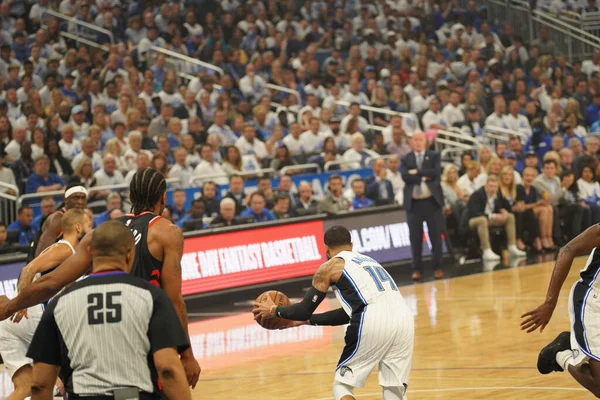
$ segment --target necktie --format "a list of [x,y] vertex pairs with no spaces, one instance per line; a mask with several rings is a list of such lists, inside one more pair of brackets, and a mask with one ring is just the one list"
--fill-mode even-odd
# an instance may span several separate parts
[[422,153],[418,153],[417,156],[417,168],[420,169],[421,169],[423,159],[422,161]]
[[[422,190],[421,186],[422,182],[415,186],[414,192],[415,196],[420,198],[422,194]],[[417,153],[417,169],[421,169],[422,161],[422,153]]]

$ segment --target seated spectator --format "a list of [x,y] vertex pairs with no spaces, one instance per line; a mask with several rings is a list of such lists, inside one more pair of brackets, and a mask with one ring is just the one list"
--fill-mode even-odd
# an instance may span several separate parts
[[169,104],[162,104],[160,107],[160,115],[159,115],[151,120],[148,130],[150,137],[155,137],[161,134],[167,134],[168,132],[167,126],[173,114],[173,107]]
[[388,153],[395,155],[400,158],[404,157],[406,155],[412,151],[409,143],[404,131],[401,127],[392,127],[391,138],[390,142],[387,144],[386,149]]
[[539,174],[540,167],[539,169],[540,161],[537,154],[535,153],[527,153],[524,164],[527,169],[527,167],[535,169]]
[[150,151],[142,149],[142,133],[139,131],[131,131],[128,136],[129,146],[125,152],[124,156],[125,164],[125,168],[128,170],[137,170],[137,159],[139,154],[143,153],[147,155],[149,162],[152,158],[152,154]]
[[73,170],[71,165],[69,161],[65,158],[63,156],[58,144],[57,140],[55,138],[51,138],[46,142],[45,154],[49,157],[50,165],[50,172],[58,175],[62,177],[68,177],[73,174]]
[[495,146],[495,155],[500,159],[504,159],[506,151],[507,151],[507,144],[503,142],[497,142]]
[[25,128],[21,126],[15,126],[12,132],[12,139],[8,142],[4,148],[6,155],[7,161],[15,161],[21,158],[21,148],[27,137]]
[[553,232],[555,239],[560,237],[560,229],[557,225],[558,219],[569,221],[569,225],[567,234],[569,238],[573,238],[582,231],[583,213],[583,209],[570,195],[567,189],[572,183],[567,186],[568,182],[563,183],[557,175],[557,162],[553,159],[546,159],[541,174],[537,176],[533,184],[536,190],[544,199],[548,198],[550,203],[555,209],[555,220]]
[[464,196],[468,197],[472,195],[478,188],[478,177],[480,173],[480,164],[476,161],[471,161],[467,163],[466,170],[465,174],[460,177],[457,182],[457,185],[461,190]]
[[94,229],[104,222],[111,220],[111,213],[115,210],[120,210],[122,214],[122,198],[118,193],[110,192],[106,198],[106,210],[93,219],[93,225]]
[[121,172],[117,169],[117,165],[115,157],[111,154],[105,154],[103,162],[103,168],[95,172],[94,176],[96,180],[98,186],[106,186],[119,185],[124,183],[124,178]]
[[150,156],[148,156],[148,154],[144,152],[140,152],[136,160],[136,167],[132,169],[131,168],[125,177],[125,183],[130,184],[134,176],[138,169],[142,169],[150,167]]
[[336,214],[350,210],[351,204],[343,195],[343,182],[341,176],[337,175],[331,175],[328,180],[328,194],[319,202],[318,213]]
[[422,124],[424,130],[435,129],[444,129],[448,127],[448,125],[445,119],[443,114],[440,110],[440,100],[436,97],[434,97],[429,100],[429,109],[425,113],[422,118]]
[[150,166],[160,172],[164,177],[165,178],[169,178],[168,174],[169,168],[169,162],[166,156],[161,152],[157,152],[153,155],[151,163],[150,161]]
[[227,175],[219,163],[215,162],[213,148],[208,144],[202,145],[200,153],[202,160],[194,170],[194,176],[203,177],[195,181],[200,182],[212,180],[218,185],[227,184]]
[[203,229],[207,227],[203,220],[205,213],[205,203],[204,199],[200,198],[192,201],[191,206],[189,213],[179,220],[176,224],[178,226],[185,232]]
[[302,133],[300,125],[294,121],[289,127],[289,134],[283,138],[282,143],[287,146],[292,156],[300,154],[304,154],[306,152],[301,137]]
[[367,165],[366,163],[367,159],[375,159],[379,157],[379,155],[371,150],[365,148],[365,137],[359,132],[355,132],[352,136],[351,142],[352,148],[349,149],[343,154],[342,159],[347,162],[351,169],[358,169]]
[[260,140],[256,136],[256,128],[250,124],[246,124],[243,129],[242,137],[241,137],[235,142],[235,146],[239,149],[242,155],[254,155],[259,162],[264,158],[268,157],[268,153],[265,144]]
[[580,206],[582,213],[581,231],[585,230],[592,225],[592,213],[590,208],[579,196],[579,191],[577,183],[574,172],[571,170],[563,171],[561,175],[561,184],[567,191],[569,200],[567,201],[572,204],[576,204]]
[[506,101],[502,97],[497,97],[494,101],[494,112],[487,117],[484,124],[486,128],[491,128],[496,127],[498,128],[507,129],[506,116],[505,117],[506,109]]
[[[512,207],[516,200],[516,188],[517,184],[514,178],[514,172],[511,166],[504,166],[501,170],[499,176],[499,189],[503,199],[507,201],[512,209]],[[519,248],[522,250],[524,248]]]
[[87,158],[91,160],[94,171],[101,169],[103,164],[101,155],[95,151],[95,145],[94,140],[90,138],[86,138],[82,144],[82,151],[75,156],[71,162],[71,167],[75,170],[80,161],[84,158]]
[[289,197],[290,201],[290,205],[289,209],[292,214],[297,205],[296,203],[297,201],[296,197],[292,194],[294,183],[289,175],[284,175],[279,178],[278,186],[275,192],[275,197],[281,195],[285,195]]
[[258,191],[264,196],[266,203],[266,207],[271,210],[274,204],[275,197],[275,193],[272,187],[272,179],[267,176],[261,176],[258,180]]
[[370,149],[380,155],[388,155],[389,153],[383,141],[383,136],[381,132],[375,132],[373,136],[374,141]]
[[[271,160],[270,164],[270,168],[277,170],[275,171],[280,171],[282,168],[297,165],[297,163],[291,156],[289,150],[286,145],[282,144],[276,148],[275,157]],[[288,174],[292,174],[301,172],[301,170],[292,170],[287,172]]]
[[306,181],[301,181],[298,186],[298,193],[296,201],[296,208],[294,213],[299,216],[316,214],[318,211],[319,204],[317,200],[313,198],[313,193],[312,186]]
[[231,198],[227,197],[220,200],[219,210],[219,214],[211,221],[210,226],[212,228],[217,228],[238,225],[244,223],[236,217],[236,202]]
[[526,116],[520,114],[520,110],[521,106],[517,100],[512,100],[509,104],[509,113],[504,117],[504,121],[507,129],[519,132],[527,135],[527,137],[532,136],[532,129],[530,125],[529,121]]
[[255,156],[253,154],[241,155],[240,151],[235,145],[231,145],[226,148],[225,156],[223,160],[222,167],[225,172],[229,175],[235,174],[243,172],[254,171],[261,169],[261,167]]
[[560,169],[563,171],[573,170],[573,163],[574,157],[573,152],[571,149],[567,148],[563,148],[558,152],[560,157]]
[[480,173],[486,174],[490,162],[492,158],[492,153],[489,147],[487,146],[481,146],[478,151],[477,158],[478,161],[480,166]]
[[185,206],[187,199],[186,192],[182,189],[178,188],[173,191],[173,202],[171,210],[171,218],[173,223],[176,223],[187,214],[187,209],[186,211]]
[[369,198],[365,195],[365,182],[362,178],[357,178],[352,181],[352,192],[353,190],[352,209],[357,210],[362,208],[374,206],[374,201]]
[[566,123],[568,124],[565,124],[561,127],[564,132],[563,139],[564,139],[563,143],[563,147],[569,147],[569,143],[571,139],[575,139],[579,141],[580,141],[582,146],[584,145],[584,141],[583,138],[578,135],[577,134],[575,130],[576,126]]
[[447,216],[451,215],[459,222],[466,206],[466,202],[470,196],[465,196],[458,184],[458,170],[456,166],[451,163],[444,168],[441,178],[441,185],[444,197],[444,202],[443,213]]
[[275,219],[285,219],[291,217],[290,208],[290,196],[284,193],[278,193],[275,197],[274,205],[271,211]]
[[56,203],[53,197],[47,196],[42,199],[40,207],[40,215],[39,215],[33,219],[32,226],[34,230],[39,231],[44,222],[46,217],[56,211]]
[[112,138],[107,141],[105,146],[104,155],[110,154],[114,157],[116,164],[116,169],[122,172],[126,171],[125,164],[124,160],[122,156],[125,152],[125,148],[121,149],[121,144],[116,138]]
[[231,127],[226,124],[226,116],[224,112],[216,110],[214,118],[214,123],[208,128],[207,133],[215,135],[218,137],[220,145],[225,146],[234,144],[238,139]]
[[230,198],[234,200],[236,207],[235,214],[236,216],[240,215],[242,211],[246,208],[248,201],[248,197],[244,191],[244,181],[242,177],[238,175],[234,174],[229,177],[229,190],[225,196],[225,198]]
[[477,188],[484,186],[488,176],[490,175],[494,175],[498,177],[500,176],[500,173],[503,166],[502,160],[495,156],[491,158],[491,159],[488,165],[488,168],[486,172],[479,175],[476,180]]
[[[348,110],[348,114],[341,120],[340,125],[340,132],[345,133],[353,134],[358,131],[359,132],[364,133],[368,131],[368,127],[369,123],[365,118],[360,115],[361,113],[360,105],[357,101],[350,104]],[[349,123],[352,118],[356,118],[358,122],[358,129],[357,131],[349,132],[347,127]],[[365,102],[366,105],[369,102]]]
[[373,201],[376,206],[385,205],[394,203],[395,196],[392,184],[387,178],[387,171],[384,159],[376,159],[373,163],[373,176],[369,177],[365,182],[366,190],[366,196]]
[[169,171],[169,178],[178,178],[180,182],[174,182],[172,186],[179,188],[186,188],[191,187],[191,179],[194,174],[194,169],[188,165],[187,161],[188,153],[186,149],[182,148],[177,148],[174,153],[175,163]]
[[474,161],[473,155],[470,152],[466,151],[461,154],[461,158],[460,167],[458,171],[458,173],[459,177],[463,176],[466,173],[468,164],[472,161]]
[[173,150],[170,145],[167,135],[160,134],[157,138],[157,151],[153,155],[153,160],[156,155],[161,154],[165,159],[166,168],[168,169],[168,166],[174,164]]
[[65,184],[62,178],[55,174],[50,173],[50,164],[47,156],[42,156],[35,161],[34,172],[27,180],[25,192],[29,194],[32,193],[40,193],[52,191],[63,190]]
[[516,247],[516,231],[514,214],[510,213],[511,207],[498,190],[498,177],[494,175],[489,175],[485,186],[479,189],[472,194],[467,204],[467,209],[466,218],[469,229],[477,232],[483,253],[483,259],[487,261],[500,260],[500,256],[493,252],[490,241],[489,232],[489,226],[504,226],[507,239],[509,252],[512,256],[521,257],[527,254]]
[[218,214],[219,208],[219,201],[217,198],[217,186],[214,181],[209,181],[202,184],[202,191],[201,195],[205,202],[205,215],[208,217],[213,217]]
[[596,179],[595,173],[593,168],[589,166],[583,166],[580,174],[580,178],[577,180],[578,194],[578,198],[585,203],[585,205],[589,207],[591,211],[591,223],[594,224],[600,222],[600,185]]
[[523,172],[523,184],[517,186],[517,191],[516,202],[513,206],[513,211],[515,215],[518,241],[523,245],[524,232],[528,232],[529,240],[537,252],[546,249],[552,250],[555,246],[552,238],[553,220],[553,210],[548,200],[543,200],[533,185],[538,172],[534,168],[526,167]]
[[399,171],[400,165],[400,161],[399,157],[395,155],[388,156],[387,163],[386,178],[392,185],[395,201],[398,205],[403,205],[404,200],[404,196],[403,191],[405,184]]
[[194,138],[191,134],[183,135],[182,142],[182,146],[187,152],[186,158],[186,162],[190,167],[194,168],[200,163],[201,159],[199,152],[196,149],[196,144]]
[[17,186],[18,186],[21,193],[25,192],[25,184],[27,180],[33,172],[34,170],[35,161],[32,157],[32,152],[31,143],[27,141],[22,143],[20,153],[20,157],[11,164],[11,168],[13,172]]
[[250,197],[249,201],[249,205],[240,215],[240,217],[245,218],[252,218],[254,222],[260,222],[271,221],[275,220],[275,217],[267,207],[266,209],[266,198],[262,193],[258,192],[254,192]]
[[[13,171],[11,169],[4,166],[4,159],[6,155],[1,145],[0,148],[0,181],[4,183],[16,186],[17,185]],[[0,186],[0,193],[3,193],[11,195],[17,195],[15,190]]]
[[514,136],[509,139],[509,150],[515,154],[515,161],[514,165],[512,165],[515,170],[520,174],[524,169],[524,165],[525,155],[523,151],[523,146],[519,137]]
[[171,119],[167,127],[168,132],[167,136],[170,148],[174,149],[181,146],[182,138],[183,137],[182,132],[183,127],[180,119],[175,117]]
[[[0,222],[0,254],[4,254],[13,253],[20,250],[17,246],[12,245],[12,244],[7,242],[8,233],[6,225],[2,222]],[[26,245],[22,245],[22,251],[24,252],[28,251],[29,247],[29,243]]]
[[28,206],[21,206],[17,212],[17,219],[8,226],[7,230],[12,231],[17,231],[20,245],[27,246],[36,239],[36,232],[32,226],[33,218],[33,209]]
[[310,117],[310,129],[302,133],[300,137],[301,146],[307,154],[313,153],[317,153],[321,149],[324,140],[327,136],[320,131],[320,120],[316,117]]

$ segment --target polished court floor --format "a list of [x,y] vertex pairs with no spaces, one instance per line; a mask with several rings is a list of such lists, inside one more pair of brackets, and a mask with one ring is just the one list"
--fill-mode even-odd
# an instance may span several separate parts
[[[478,266],[480,273],[439,281],[400,287],[401,291],[414,313],[416,324],[415,354],[408,392],[409,400],[462,399],[590,399],[592,395],[581,389],[569,375],[560,372],[542,377],[534,367],[539,350],[560,332],[569,329],[567,302],[568,292],[585,260],[584,256],[576,260],[562,291],[560,300],[552,320],[544,333],[525,334],[519,330],[520,315],[543,302],[553,263],[549,262],[528,266]],[[310,326],[280,331],[265,331],[252,320],[249,301],[268,287],[237,295],[237,301],[227,307],[219,307],[215,299],[206,300],[215,306],[188,304],[191,318],[203,318],[189,325],[193,348],[203,368],[200,382],[193,392],[193,399],[320,400],[333,399],[331,389],[334,369],[343,346],[344,327],[314,327]],[[355,391],[357,399],[381,399],[376,373],[373,373],[364,388]],[[6,373],[0,374],[0,398],[4,398],[13,389]],[[307,285],[307,281],[295,284],[295,293],[286,286],[273,285],[269,288],[287,291],[295,298],[302,296],[301,287]],[[323,302],[321,312],[339,306],[335,298]],[[392,273],[408,275],[407,266],[402,266]],[[453,275],[469,274],[458,267]]]
[[[584,256],[577,259],[561,293],[561,298],[551,322],[543,333],[525,334],[519,330],[520,315],[543,301],[553,264],[549,262],[525,267],[513,267],[440,281],[401,287],[401,291],[414,313],[416,324],[415,354],[408,392],[409,400],[450,399],[587,399],[593,397],[577,385],[570,375],[559,373],[543,376],[538,373],[535,364],[539,350],[560,332],[569,329],[567,302],[569,290],[585,260]],[[331,388],[334,369],[343,346],[344,328],[305,327],[283,331],[267,331],[256,325],[249,311],[190,324],[195,352],[200,359],[203,372],[201,380],[194,392],[194,399],[332,399]],[[355,392],[357,399],[382,399],[375,372],[364,387]],[[334,298],[322,304],[324,310],[339,306]]]

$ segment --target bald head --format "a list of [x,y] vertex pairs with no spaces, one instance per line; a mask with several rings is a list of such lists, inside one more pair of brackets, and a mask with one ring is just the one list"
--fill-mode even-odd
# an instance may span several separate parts
[[420,152],[424,150],[426,145],[426,138],[424,133],[422,132],[415,132],[410,140],[412,149],[416,152]]
[[94,270],[111,268],[109,269],[119,269],[129,273],[134,257],[135,251],[134,242],[134,238],[130,230],[121,221],[109,221],[102,224],[93,231],[92,242],[92,248],[93,266]]

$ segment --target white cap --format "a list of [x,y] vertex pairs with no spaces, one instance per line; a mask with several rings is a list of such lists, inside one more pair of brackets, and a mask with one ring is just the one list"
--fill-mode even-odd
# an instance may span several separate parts
[[391,74],[389,70],[385,68],[380,71],[380,76],[381,78],[385,78],[390,77]]

